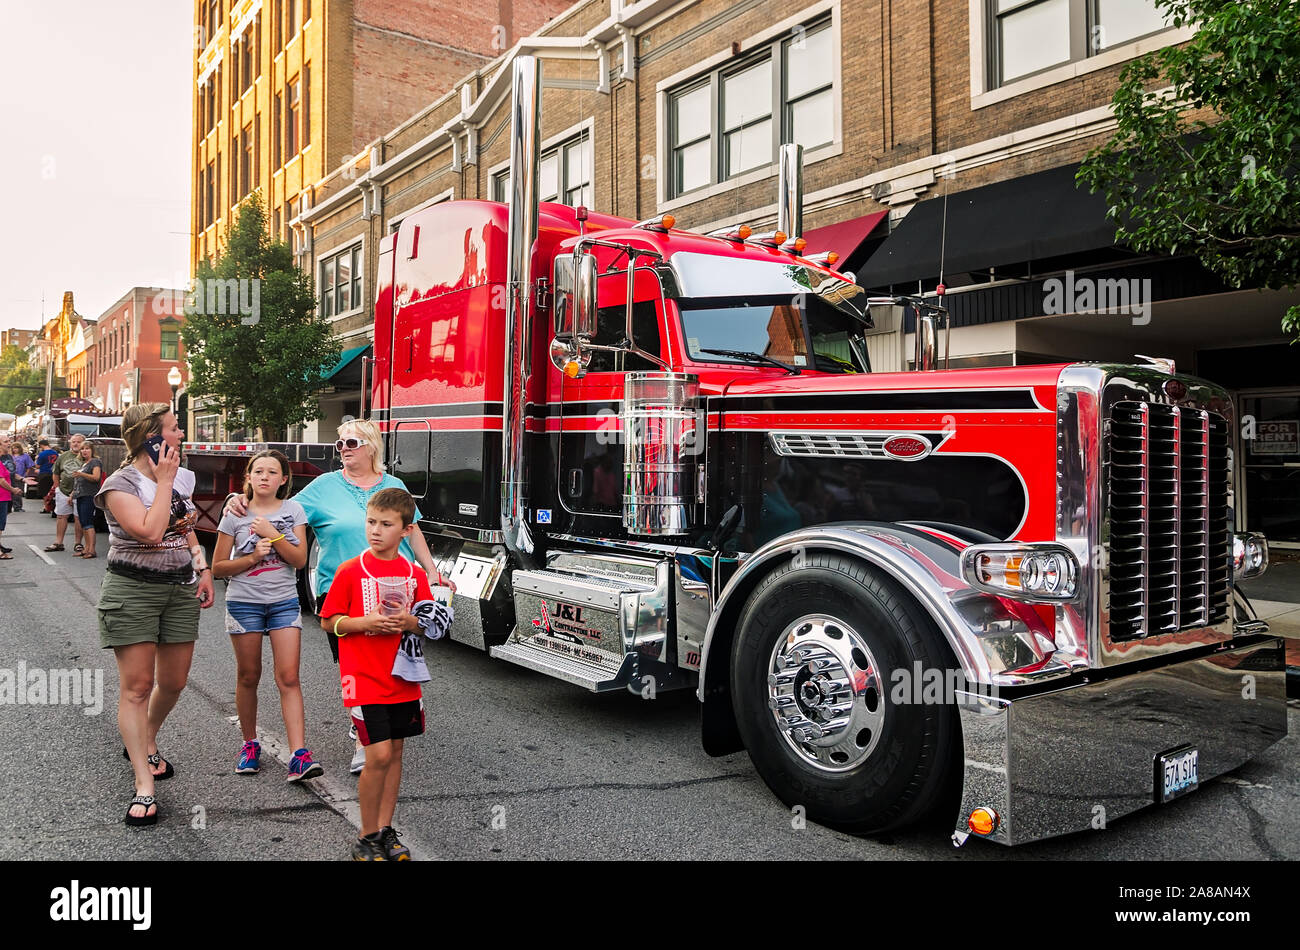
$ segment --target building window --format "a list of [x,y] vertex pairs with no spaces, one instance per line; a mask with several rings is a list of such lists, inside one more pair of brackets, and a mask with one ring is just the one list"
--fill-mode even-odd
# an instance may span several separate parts
[[240,88],[241,94],[252,87],[254,72],[253,30],[251,26],[246,28],[239,42],[239,66]]
[[214,187],[215,183],[214,172],[214,164],[209,162],[206,169],[205,186],[204,223],[205,227],[211,224],[214,220]]
[[261,120],[260,113],[256,113],[254,118],[252,150],[252,166],[253,172],[252,185],[255,189],[260,186]]
[[277,51],[282,50],[284,45],[283,16],[284,16],[283,5],[283,0],[275,0],[273,14],[273,49]]
[[286,161],[292,159],[300,150],[301,142],[299,137],[300,133],[299,123],[300,117],[300,81],[296,75],[286,84],[285,101],[285,127]]
[[1154,0],[987,0],[990,41],[989,79],[991,88],[1063,64],[1085,59],[1115,47],[1164,30],[1169,26]]
[[286,35],[290,37],[296,34],[298,27],[298,8],[297,0],[286,0]]
[[239,195],[241,199],[252,190],[253,152],[253,128],[251,124],[243,129],[240,139],[241,162],[239,176]]
[[325,318],[348,313],[363,306],[361,277],[362,271],[362,247],[359,243],[321,260],[319,269],[320,311]]
[[830,19],[823,19],[801,27],[756,50],[738,63],[727,63],[668,92],[670,198],[770,165],[781,144],[793,142],[811,149],[834,141],[834,70],[836,58]]
[[160,333],[160,351],[159,356],[160,360],[175,361],[179,360],[179,330],[162,329]]
[[262,44],[262,28],[261,15],[259,11],[255,18],[254,24],[250,31],[254,39],[254,61],[255,75],[259,78],[262,74],[261,52]]
[[[539,165],[538,197],[540,201],[560,202],[572,206],[590,206],[593,201],[592,179],[593,161],[591,134],[585,130],[542,152]],[[510,181],[509,168],[494,173],[492,180],[492,192],[494,200],[504,202],[509,201]]]
[[194,423],[195,429],[194,440],[203,443],[217,442],[220,419],[219,414],[204,414],[194,416]]
[[310,105],[311,83],[311,67],[309,62],[303,66],[301,82],[301,91],[302,103],[301,114],[302,144],[304,148],[311,143],[311,126]]
[[282,138],[282,116],[283,108],[281,95],[276,92],[272,105],[272,168],[277,169],[283,165]]

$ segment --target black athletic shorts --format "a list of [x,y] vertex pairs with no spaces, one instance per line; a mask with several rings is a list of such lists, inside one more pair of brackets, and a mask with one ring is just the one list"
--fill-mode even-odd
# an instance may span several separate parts
[[405,703],[389,704],[368,704],[350,708],[349,712],[356,727],[359,741],[364,746],[391,739],[401,739],[422,734],[426,730],[422,700],[414,700]]

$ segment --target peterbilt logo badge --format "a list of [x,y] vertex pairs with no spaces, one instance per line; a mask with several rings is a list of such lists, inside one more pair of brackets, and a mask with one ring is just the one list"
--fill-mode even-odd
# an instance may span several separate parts
[[933,451],[933,446],[926,437],[915,435],[896,435],[885,440],[882,446],[883,451],[892,458],[906,461],[919,460],[929,455]]
[[1182,401],[1187,395],[1187,389],[1184,383],[1178,380],[1171,379],[1164,382],[1162,389],[1169,398],[1174,401]]

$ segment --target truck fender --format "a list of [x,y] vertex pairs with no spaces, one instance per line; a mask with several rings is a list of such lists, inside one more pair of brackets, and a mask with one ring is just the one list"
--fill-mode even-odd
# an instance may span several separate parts
[[747,598],[762,577],[776,565],[820,551],[842,552],[861,560],[899,584],[933,620],[949,646],[956,665],[968,683],[995,686],[1022,685],[1069,674],[1073,668],[1052,658],[1056,647],[1050,631],[1031,606],[972,589],[962,578],[959,555],[976,537],[961,529],[944,532],[940,527],[897,523],[844,523],[800,529],[772,540],[747,557],[724,589],[710,617],[703,646],[697,696],[702,706],[702,742],[709,755],[723,755],[743,749],[735,723],[730,686],[730,664],[737,623]]

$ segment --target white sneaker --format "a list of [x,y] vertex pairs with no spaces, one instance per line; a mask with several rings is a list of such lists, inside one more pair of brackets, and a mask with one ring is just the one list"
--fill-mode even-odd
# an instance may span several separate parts
[[355,775],[361,773],[364,767],[365,761],[365,746],[357,746],[350,764],[350,773]]

